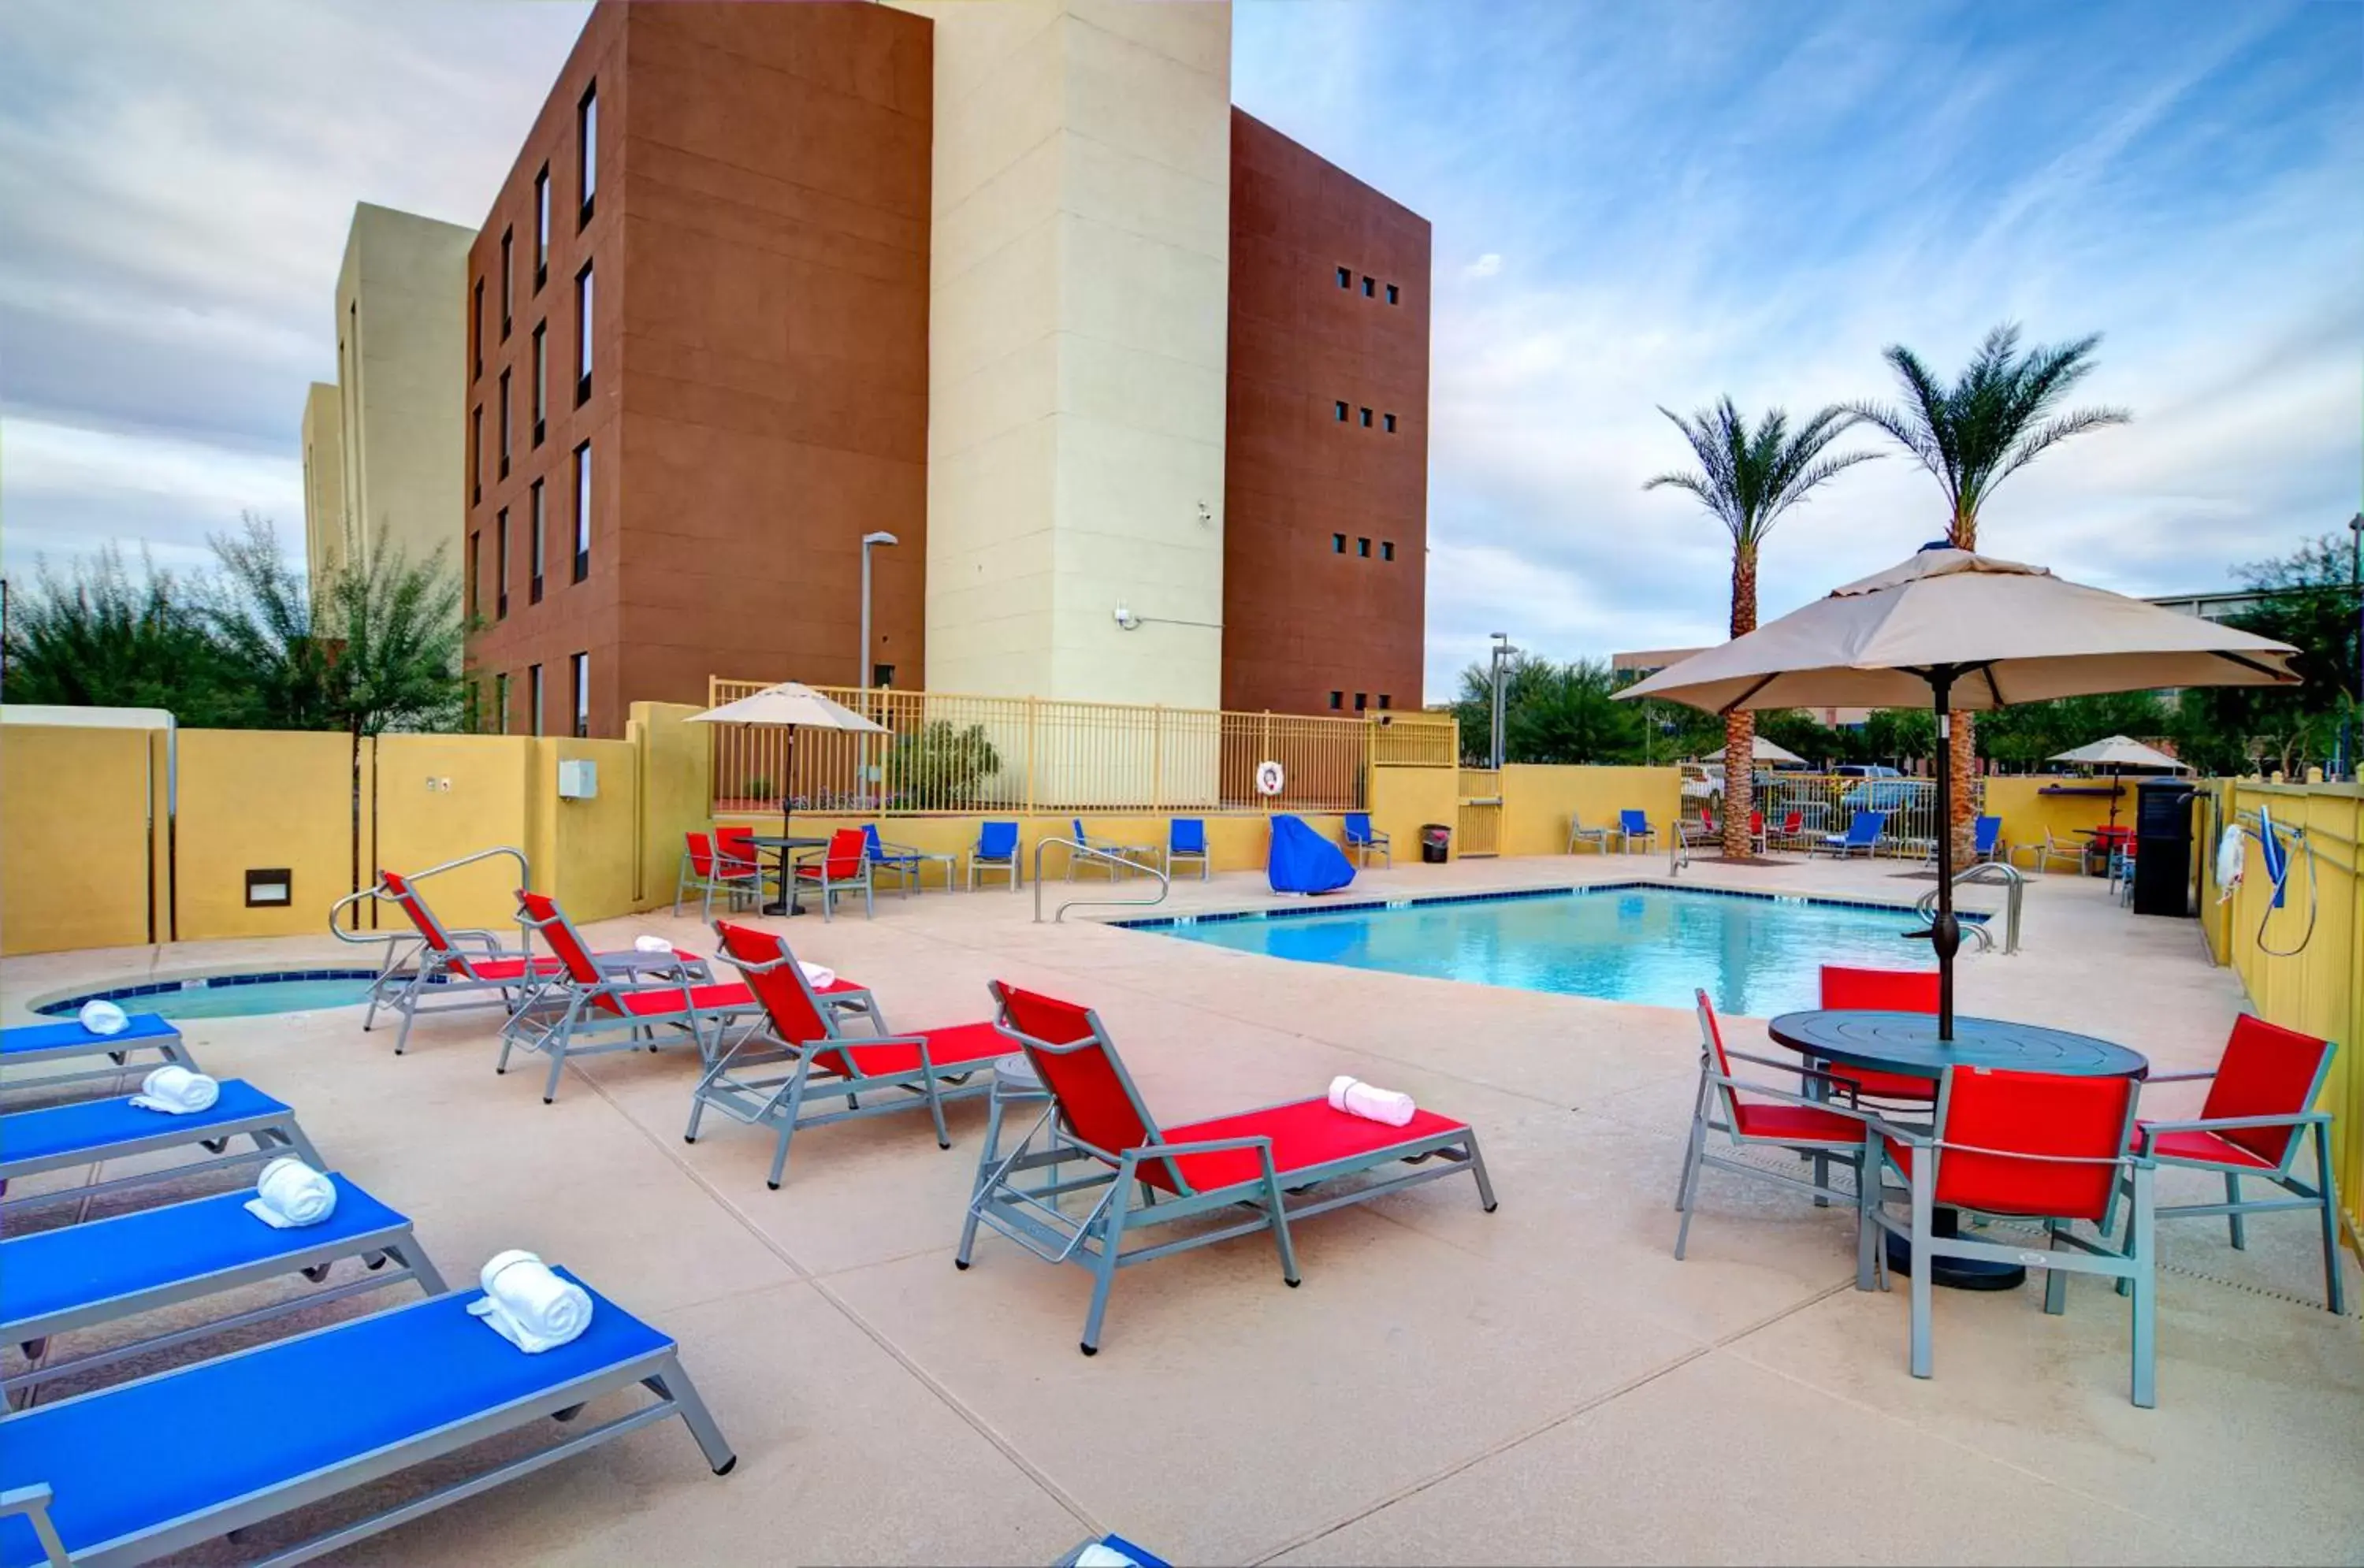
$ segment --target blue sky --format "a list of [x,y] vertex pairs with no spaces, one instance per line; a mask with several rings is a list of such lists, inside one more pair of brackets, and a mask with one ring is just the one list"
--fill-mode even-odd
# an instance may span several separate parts
[[[1704,642],[1721,636],[1727,556],[1717,527],[1678,495],[1639,488],[1686,453],[1654,406],[1689,410],[1728,392],[1751,412],[1888,394],[1879,349],[1901,339],[1951,370],[1990,324],[2015,318],[2035,339],[2105,334],[2088,399],[2131,407],[2135,424],[2073,441],[2008,484],[1985,514],[1984,545],[2129,592],[2217,586],[2231,566],[2339,526],[2358,506],[2364,439],[2364,9],[2347,0],[1857,5],[1723,0],[1243,0],[1235,9],[1234,96],[1242,106],[1431,217],[1435,245],[1429,695],[1498,628],[1555,658]],[[0,23],[0,556],[11,571],[115,537],[179,563],[249,506],[300,533],[296,433],[305,384],[332,373],[332,281],[351,203],[361,198],[475,223],[581,23],[579,2],[246,0],[164,7],[137,0],[8,0]],[[1855,470],[1776,530],[1764,563],[1768,614],[1897,558],[1940,528],[1935,484],[1895,457]]]

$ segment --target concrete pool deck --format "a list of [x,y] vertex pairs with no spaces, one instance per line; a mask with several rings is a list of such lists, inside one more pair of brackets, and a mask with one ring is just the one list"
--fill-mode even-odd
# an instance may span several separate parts
[[[329,1162],[414,1219],[429,1253],[456,1281],[502,1247],[531,1247],[669,1332],[742,1459],[730,1478],[712,1478],[676,1424],[651,1429],[349,1550],[346,1562],[1048,1562],[1086,1536],[1114,1529],[1177,1562],[2355,1561],[2364,1558],[2364,1332],[2320,1307],[2320,1260],[2306,1216],[2260,1217],[2237,1254],[2210,1220],[2164,1229],[2158,1409],[2127,1402],[2127,1313],[2099,1281],[2077,1281],[2066,1317],[2044,1317],[2038,1291],[1937,1295],[1934,1380],[1907,1375],[1903,1296],[1854,1292],[1851,1218],[1770,1185],[1706,1173],[1688,1262],[1674,1262],[1671,1193],[1697,1073],[1697,1030],[1687,1012],[1291,962],[1094,924],[1032,925],[1031,890],[880,898],[877,918],[783,921],[800,952],[872,984],[898,1028],[987,1017],[986,980],[1004,977],[1097,1006],[1157,1115],[1172,1122],[1315,1092],[1342,1071],[1400,1089],[1477,1127],[1502,1207],[1483,1215],[1466,1181],[1443,1181],[1298,1227],[1303,1288],[1283,1289],[1268,1238],[1254,1237],[1128,1271],[1118,1280],[1099,1356],[1076,1353],[1089,1280],[986,1236],[967,1273],[949,1266],[984,1128],[981,1104],[948,1109],[954,1149],[939,1152],[920,1112],[803,1132],[780,1192],[764,1188],[769,1138],[724,1120],[683,1144],[694,1062],[682,1051],[591,1059],[545,1107],[534,1071],[496,1078],[487,1014],[422,1019],[403,1059],[352,1010],[183,1025],[208,1071],[251,1077],[293,1105]],[[2213,1065],[2242,997],[2189,922],[2134,917],[2095,879],[2030,879],[2024,951],[1965,958],[1962,1008],[2103,1034],[2173,1070]],[[184,968],[349,954],[327,937],[12,958],[0,970],[7,1021],[37,993]],[[1583,855],[1370,872],[1356,892],[1401,894],[1664,878],[1666,858]],[[1730,867],[1701,861],[1680,882],[1907,902],[1928,886],[1891,862]],[[1256,876],[1176,884],[1168,913],[1273,904]],[[649,930],[710,950],[696,921],[658,913],[592,927],[607,946]],[[297,1533],[275,1525],[197,1556],[238,1561]],[[1734,1045],[1762,1044],[1761,1020],[1733,1020]],[[351,1498],[305,1516],[313,1527],[357,1510]]]

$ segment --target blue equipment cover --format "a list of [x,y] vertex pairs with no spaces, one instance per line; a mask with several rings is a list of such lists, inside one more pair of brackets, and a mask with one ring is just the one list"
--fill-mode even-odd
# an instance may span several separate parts
[[[522,1353],[465,1310],[481,1291],[453,1293],[10,1416],[0,1426],[0,1490],[47,1482],[55,1491],[50,1515],[70,1551],[82,1551],[307,1474],[351,1463],[373,1452],[561,1386],[588,1373],[672,1348],[672,1340],[593,1293],[594,1318],[581,1338],[541,1354]],[[0,1564],[18,1568],[46,1561],[28,1521],[0,1518]]]
[[1355,876],[1355,867],[1341,850],[1293,815],[1275,815],[1271,819],[1271,842],[1268,862],[1268,883],[1275,893],[1329,893],[1350,885]]

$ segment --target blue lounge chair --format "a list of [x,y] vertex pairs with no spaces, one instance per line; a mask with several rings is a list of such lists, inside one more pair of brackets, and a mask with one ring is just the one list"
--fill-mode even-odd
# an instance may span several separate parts
[[[130,1014],[128,1028],[114,1035],[95,1035],[75,1019],[0,1029],[0,1087],[50,1089],[81,1082],[118,1078],[130,1068],[127,1060],[134,1052],[154,1051],[162,1062],[198,1071],[174,1024],[154,1014]],[[27,1078],[19,1075],[19,1070],[28,1065],[103,1056],[112,1060],[112,1067]]]
[[1071,851],[1067,857],[1066,878],[1073,882],[1080,863],[1089,863],[1103,868],[1112,882],[1123,874],[1124,869],[1116,861],[1101,857],[1116,856],[1127,861],[1146,863],[1159,852],[1155,846],[1127,844],[1113,840],[1096,838],[1087,834],[1080,817],[1071,818],[1072,844],[1098,853],[1090,856]]
[[1165,851],[1165,867],[1170,879],[1176,861],[1193,860],[1197,862],[1202,881],[1208,880],[1210,871],[1210,858],[1207,844],[1204,820],[1197,818],[1175,818],[1170,821],[1168,840]]
[[1874,854],[1884,828],[1887,813],[1874,810],[1858,810],[1854,813],[1845,834],[1824,835],[1817,847],[1822,851],[1845,858],[1859,850],[1868,857]]
[[248,1189],[0,1240],[0,1343],[17,1343],[37,1359],[50,1336],[117,1320],[299,1272],[318,1284],[340,1258],[362,1257],[371,1271],[337,1286],[68,1360],[38,1364],[0,1383],[9,1394],[72,1372],[84,1372],[415,1277],[428,1295],[441,1295],[446,1285],[414,1240],[411,1222],[340,1175],[330,1174],[338,1203],[329,1218],[314,1225],[277,1229],[245,1210]]
[[1630,853],[1637,838],[1646,849],[1655,848],[1656,830],[1649,824],[1645,811],[1635,809],[1621,810],[1619,826],[1616,830],[1620,839],[1622,851]]
[[2002,848],[2000,837],[2002,822],[2002,817],[1994,815],[1981,815],[1976,818],[1972,849],[1973,863],[1995,861],[2002,858]]
[[979,838],[968,855],[968,885],[973,892],[977,889],[982,873],[994,871],[1003,872],[1013,893],[1023,880],[1020,859],[1020,827],[1015,821],[987,820],[981,824]]
[[591,1323],[576,1340],[537,1354],[524,1354],[466,1310],[480,1290],[449,1294],[8,1416],[0,1450],[0,1563],[145,1562],[552,1418],[567,1421],[585,1402],[639,1384],[657,1401],[316,1537],[276,1560],[294,1561],[361,1540],[642,1426],[680,1415],[717,1475],[730,1473],[736,1459],[680,1365],[674,1341],[595,1294]]
[[1360,865],[1367,867],[1369,854],[1375,851],[1382,854],[1390,869],[1392,864],[1390,835],[1374,830],[1367,812],[1348,812],[1344,815],[1344,836],[1346,848],[1356,854]]
[[[0,1215],[49,1203],[95,1196],[142,1184],[262,1161],[282,1153],[294,1153],[318,1169],[323,1164],[289,1107],[240,1079],[222,1080],[215,1105],[203,1111],[180,1115],[162,1113],[133,1106],[128,1095],[0,1115],[0,1184],[48,1171],[98,1163],[199,1143],[217,1158],[138,1172],[126,1176],[0,1201]],[[233,1154],[224,1152],[229,1140],[242,1136],[252,1139],[253,1151]]]
[[923,889],[922,867],[930,862],[943,865],[946,888],[951,887],[958,856],[922,851],[914,847],[883,840],[875,824],[864,824],[863,828],[872,868],[894,871],[906,895]]

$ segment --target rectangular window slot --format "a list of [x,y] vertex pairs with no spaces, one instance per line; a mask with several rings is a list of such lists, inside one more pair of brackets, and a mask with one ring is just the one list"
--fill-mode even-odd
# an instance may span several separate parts
[[1392,413],[1388,413],[1383,416],[1384,429],[1388,433],[1395,433],[1397,429],[1397,416]]
[[1368,428],[1372,427],[1374,422],[1374,410],[1366,406],[1360,409],[1360,422],[1363,428]]
[[1371,276],[1365,274],[1362,281],[1362,291],[1366,297],[1371,297],[1375,295],[1376,289],[1375,281]]
[[1335,417],[1338,422],[1344,422],[1348,420],[1350,413],[1349,405],[1344,401],[1338,401],[1335,405]]
[[1338,286],[1343,289],[1352,289],[1353,274],[1351,268],[1341,266],[1336,269],[1336,278]]
[[246,907],[292,907],[292,872],[290,868],[246,869],[244,875]]
[[1392,306],[1399,303],[1398,284],[1388,284],[1386,289],[1387,303]]
[[1346,538],[1343,533],[1333,533],[1333,553],[1344,554],[1345,550]]
[[1334,710],[1342,708],[1344,701],[1344,692],[1333,690],[1329,695],[1329,707]]
[[1368,558],[1371,554],[1372,539],[1366,537],[1360,537],[1357,541],[1357,554],[1363,558]]
[[1395,558],[1395,546],[1393,541],[1387,541],[1383,540],[1381,546],[1381,557],[1383,561],[1392,562]]
[[1366,711],[1367,707],[1367,694],[1359,692],[1355,694],[1354,706],[1355,711],[1360,712]]

